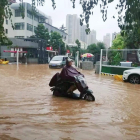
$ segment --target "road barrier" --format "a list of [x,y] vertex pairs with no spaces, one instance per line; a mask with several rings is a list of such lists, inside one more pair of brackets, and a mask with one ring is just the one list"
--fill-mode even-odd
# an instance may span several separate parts
[[100,74],[106,76],[110,76],[114,77],[114,79],[119,81],[123,81],[123,76],[122,75],[118,75],[106,73],[102,73]]
[[101,73],[101,75],[108,76],[114,76],[114,74],[105,73]]

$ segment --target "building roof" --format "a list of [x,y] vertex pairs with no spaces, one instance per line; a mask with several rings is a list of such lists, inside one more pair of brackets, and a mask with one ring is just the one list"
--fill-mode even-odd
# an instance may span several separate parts
[[[46,23],[49,27],[50,26],[63,33],[67,35],[69,35],[65,32],[64,32],[56,27],[53,26],[48,23],[45,22],[45,25]],[[40,23],[44,23],[44,22],[40,22]]]
[[[19,9],[21,3],[12,3],[10,7],[12,7],[10,8],[17,10],[15,9]],[[41,16],[47,19],[48,17],[48,16],[44,14],[44,13],[37,9],[36,10],[36,15]],[[29,3],[23,2],[24,6],[26,4],[27,5],[27,9],[30,11],[32,11],[32,5]]]

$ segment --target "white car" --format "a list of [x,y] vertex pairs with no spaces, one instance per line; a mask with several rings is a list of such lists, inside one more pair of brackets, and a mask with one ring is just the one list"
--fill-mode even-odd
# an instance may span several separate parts
[[61,68],[66,64],[66,60],[68,57],[67,56],[63,56],[59,55],[60,56],[54,56],[50,62],[49,63],[49,68]]
[[133,84],[140,84],[140,68],[135,69],[125,70],[123,73],[123,79],[124,81],[128,81]]

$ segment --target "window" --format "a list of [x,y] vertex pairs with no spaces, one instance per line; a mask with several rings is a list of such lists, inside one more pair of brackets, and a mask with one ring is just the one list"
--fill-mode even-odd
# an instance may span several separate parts
[[33,25],[31,25],[27,23],[27,30],[32,31],[33,31]]
[[27,18],[28,16],[31,20],[33,17],[33,16],[31,12],[27,10]]
[[37,27],[35,25],[34,28],[34,33]]
[[24,22],[20,22],[22,23],[15,23],[15,30],[24,30],[24,26],[25,26]]
[[21,38],[24,38],[24,36],[16,36],[14,37],[19,39]]
[[8,34],[8,29],[5,30],[6,34]]
[[21,11],[19,10],[15,10],[15,17],[21,17]]
[[38,22],[39,17],[36,15],[34,16],[34,20]]
[[40,18],[40,22],[45,22],[45,19],[44,18]]
[[8,20],[6,18],[6,23],[8,26]]

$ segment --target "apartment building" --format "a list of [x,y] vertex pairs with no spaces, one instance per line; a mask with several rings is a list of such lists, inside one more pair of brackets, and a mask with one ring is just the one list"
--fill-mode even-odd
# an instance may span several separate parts
[[34,31],[38,25],[38,24],[42,23],[46,26],[45,27],[49,29],[49,31],[55,31],[60,33],[63,37],[64,38],[66,38],[67,34],[64,32],[53,26],[52,25],[52,20],[50,16],[48,16],[40,11],[38,9],[35,15],[32,15],[32,8],[31,4],[27,3],[23,3],[24,9],[24,13],[25,17],[23,19],[22,17],[20,9],[19,11],[20,3],[12,3],[10,6],[11,10],[13,15],[11,19],[12,19],[12,22],[15,28],[14,31],[11,25],[11,24],[10,20],[6,19],[5,18],[4,25],[5,32],[7,36],[7,37],[12,38],[27,38],[33,35],[35,35]]
[[110,47],[111,39],[109,32],[108,34],[107,34],[103,37],[103,41],[105,45],[106,48],[109,48]]
[[69,13],[66,17],[66,25],[68,36],[67,41],[68,45],[69,43],[74,44],[76,39],[80,39],[80,20],[75,13],[75,15],[70,15]]
[[94,30],[92,30],[88,36],[87,34],[87,43],[88,45],[95,44],[97,43],[96,36],[96,31]]

